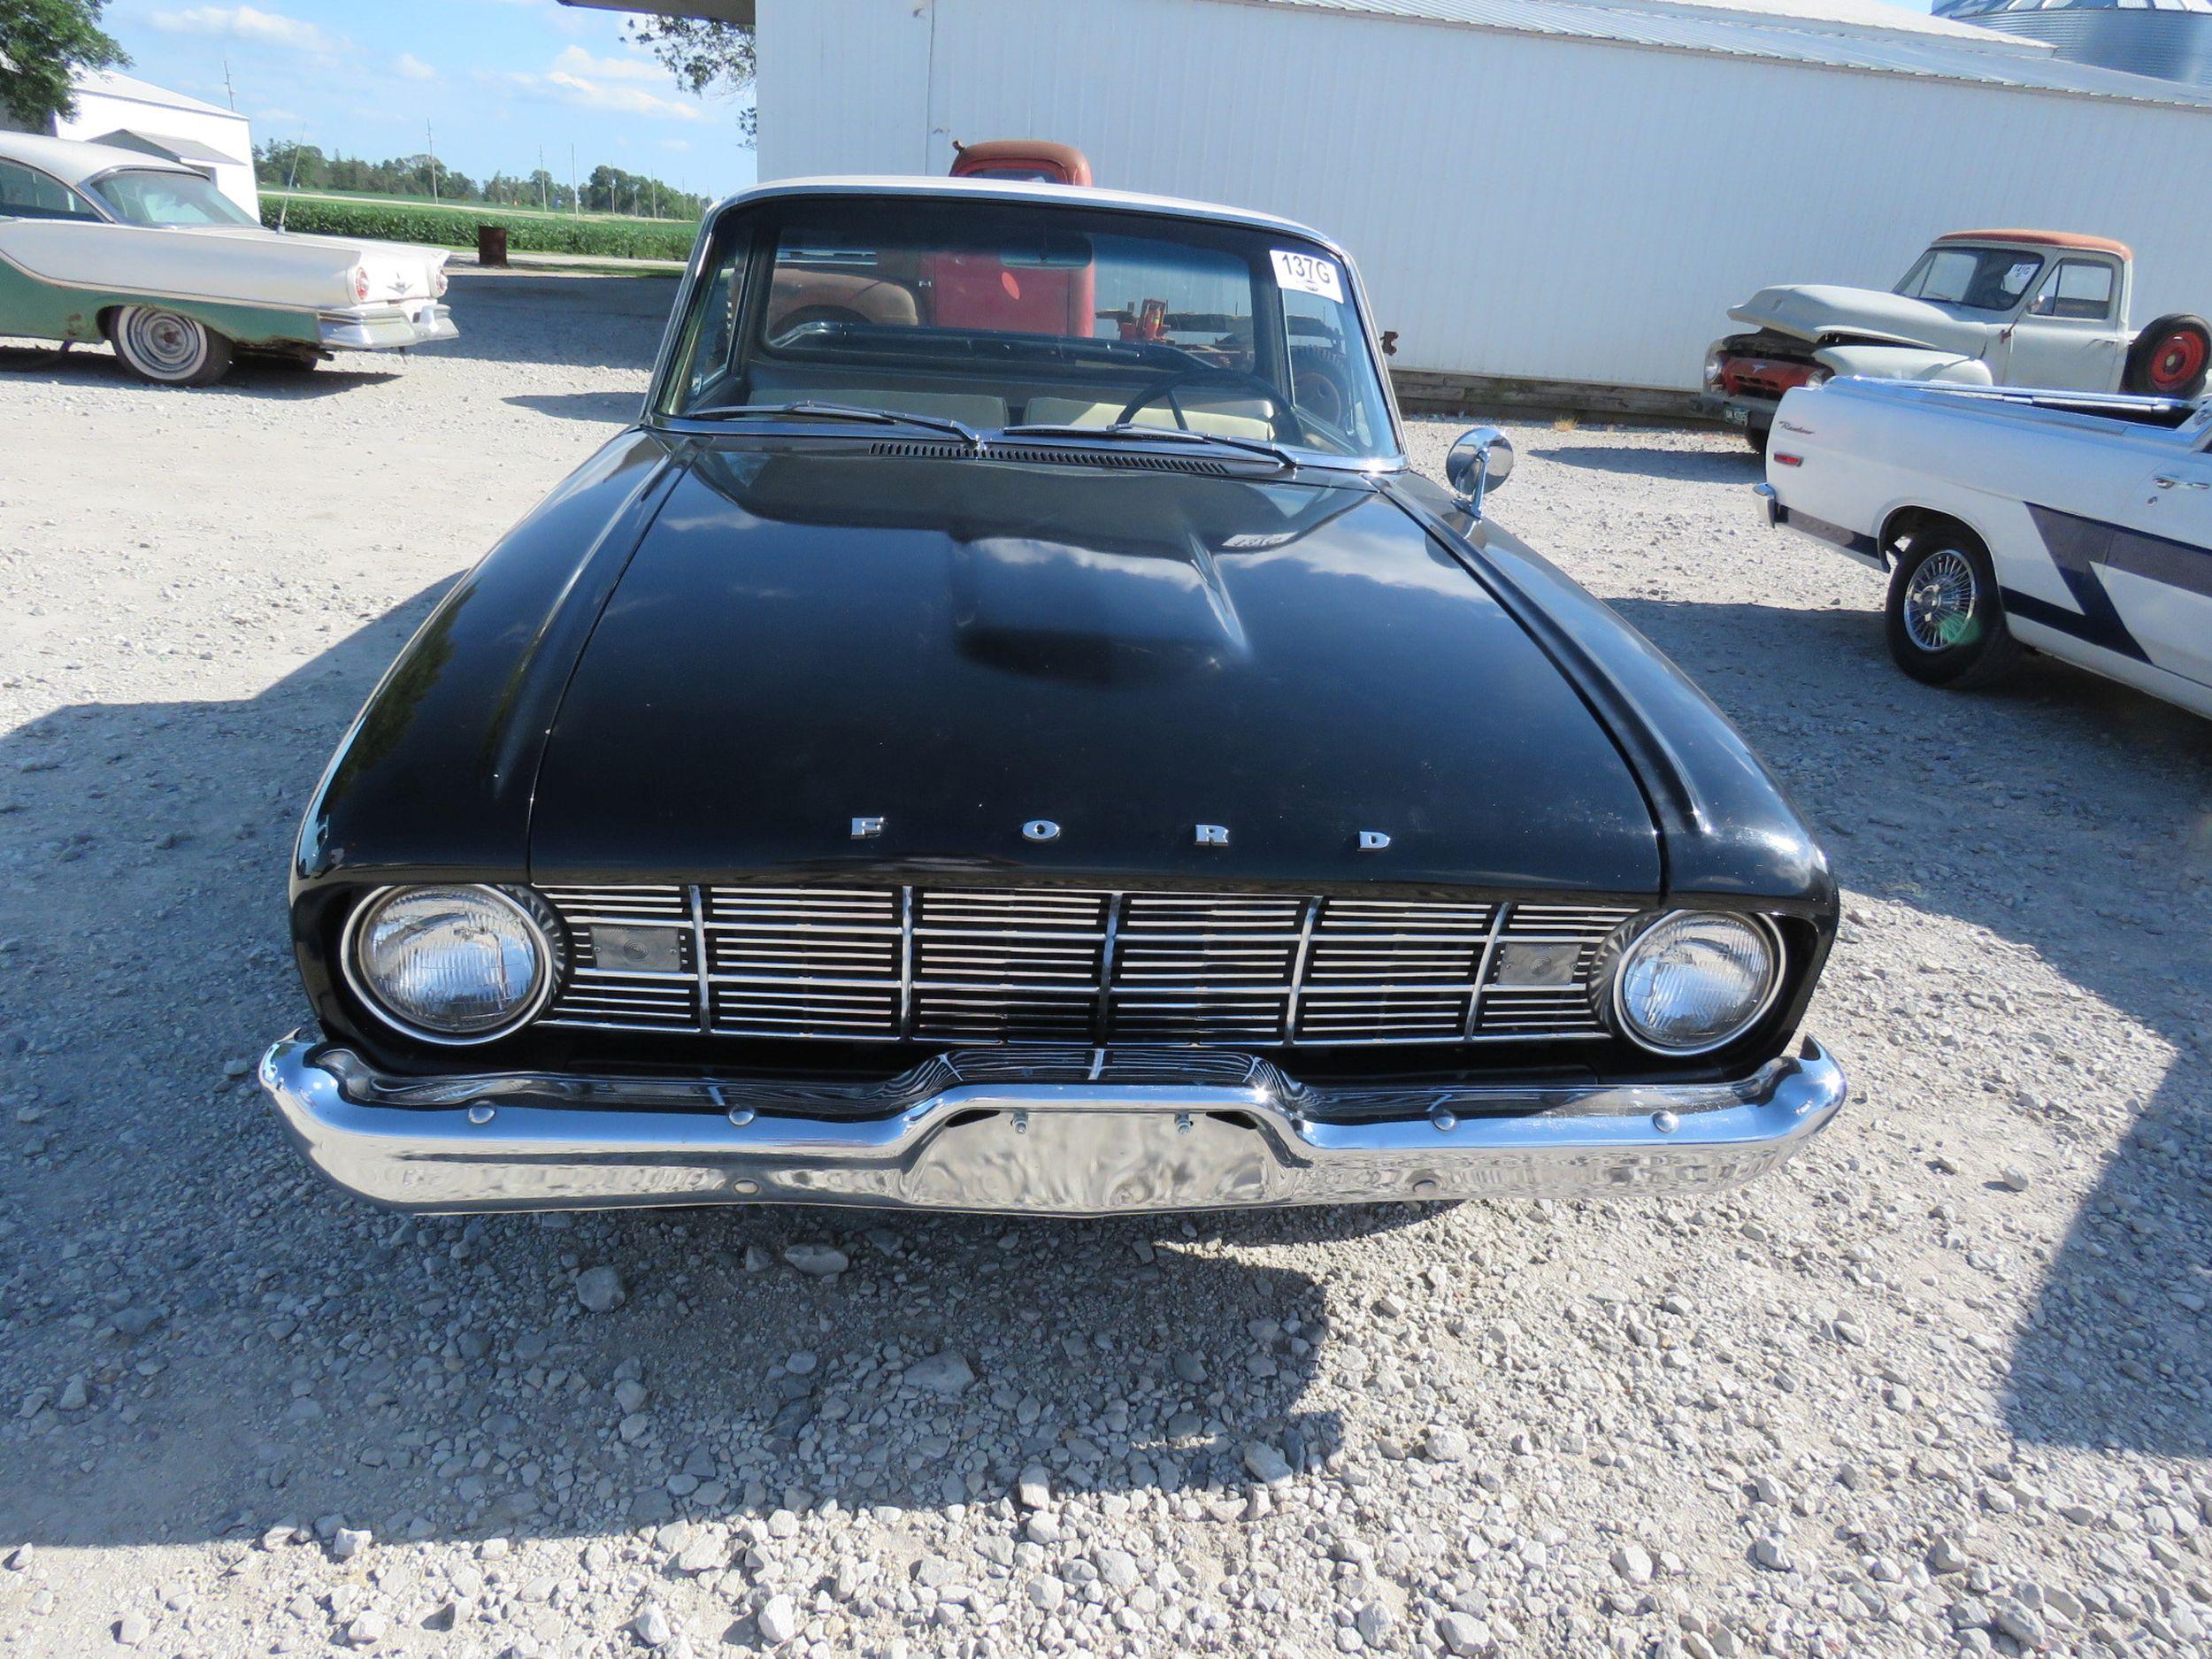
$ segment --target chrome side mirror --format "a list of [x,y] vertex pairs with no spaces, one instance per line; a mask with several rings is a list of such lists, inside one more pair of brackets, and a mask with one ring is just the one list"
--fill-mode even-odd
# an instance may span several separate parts
[[1470,429],[1455,441],[1444,465],[1448,482],[1459,497],[1461,504],[1473,518],[1480,518],[1485,494],[1504,483],[1511,475],[1515,461],[1514,446],[1502,432],[1490,426]]

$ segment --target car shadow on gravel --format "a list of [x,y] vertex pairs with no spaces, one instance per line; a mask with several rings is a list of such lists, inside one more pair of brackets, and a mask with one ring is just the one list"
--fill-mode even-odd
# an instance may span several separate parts
[[[2002,1221],[2003,1195],[1975,1190],[1937,1230],[1978,1271],[2039,1280],[2032,1312],[2015,1333],[2002,1406],[2010,1431],[2026,1441],[2204,1457],[2212,1447],[2212,1332],[2200,1316],[2212,1292],[2202,1245],[2212,1222],[2212,1022],[2202,988],[2212,982],[2212,755],[2201,718],[2049,658],[2032,657],[1997,687],[1967,695],[1917,686],[1888,660],[1879,610],[1819,611],[1622,599],[1615,606],[1702,684],[1785,778],[1821,832],[1847,889],[1961,922],[2031,953],[2076,990],[2118,1010],[2170,1050],[2160,1084],[2134,1104],[2124,1134],[2084,1110],[2074,1081],[2104,1068],[2106,1057],[2073,1050],[2064,1001],[1991,1002],[1973,961],[1922,964],[1922,977],[1880,988],[1902,1045],[1931,1042],[1930,1025],[1974,1022],[2005,1045],[2012,1077],[1981,1076],[1987,1125],[1921,1120],[1932,1137],[1973,1148],[1962,1189],[2003,1170],[2005,1124],[2031,1118],[2078,1156],[2110,1156],[2062,1240],[2024,1240]],[[1935,1040],[1924,1066],[1962,1064]],[[1877,1104],[1912,1118],[1919,1103],[1893,1097]]]
[[170,388],[156,386],[131,373],[106,346],[80,346],[71,349],[25,347],[0,348],[0,376],[32,384],[64,388],[111,386],[148,392],[172,391],[181,397],[239,396],[290,402],[334,396],[362,386],[384,384],[403,371],[362,353],[307,369],[247,357],[239,358],[222,380],[208,388]]
[[[1251,1470],[1317,1463],[1339,1448],[1338,1415],[1304,1403],[1330,1340],[1325,1293],[1298,1252],[1428,1221],[1436,1206],[1067,1224],[843,1211],[733,1210],[414,1219],[378,1211],[326,1185],[285,1141],[250,1071],[262,1044],[307,1018],[284,930],[284,871],[301,802],[356,708],[446,585],[441,582],[363,626],[250,699],[64,707],[0,738],[0,810],[12,878],[0,889],[0,1038],[12,1156],[0,1163],[0,1539],[58,1546],[241,1540],[338,1515],[387,1539],[593,1534],[675,1517],[720,1520],[829,1502],[931,1509],[1000,1500],[1033,1468],[1061,1491],[1229,1516],[1250,1502]],[[603,1265],[624,1281],[620,1306],[588,1312],[577,1280]],[[786,1258],[802,1242],[840,1250],[843,1270],[815,1278]]]
[[1763,476],[1763,459],[1746,446],[1739,452],[1718,451],[1708,447],[1667,448],[1652,445],[1586,445],[1537,447],[1531,445],[1528,456],[1574,468],[1642,477],[1733,485],[1756,481]]
[[455,273],[447,299],[458,336],[434,348],[441,355],[510,365],[650,370],[678,287],[672,276],[569,276],[512,269],[503,273]]
[[586,392],[513,395],[503,400],[510,405],[559,419],[583,420],[615,426],[627,426],[640,419],[643,411],[641,396],[634,392]]

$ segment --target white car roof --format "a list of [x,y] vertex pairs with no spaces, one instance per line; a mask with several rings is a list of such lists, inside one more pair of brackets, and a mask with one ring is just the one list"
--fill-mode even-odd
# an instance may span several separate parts
[[35,168],[73,186],[82,186],[87,180],[119,167],[196,174],[196,170],[135,150],[0,130],[0,159],[13,160]]

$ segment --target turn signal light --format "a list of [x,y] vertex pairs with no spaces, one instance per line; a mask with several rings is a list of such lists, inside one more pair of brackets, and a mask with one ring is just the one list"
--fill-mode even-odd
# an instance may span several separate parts
[[1803,459],[1801,456],[1777,451],[1772,457],[1778,465],[1794,467],[1801,465]]

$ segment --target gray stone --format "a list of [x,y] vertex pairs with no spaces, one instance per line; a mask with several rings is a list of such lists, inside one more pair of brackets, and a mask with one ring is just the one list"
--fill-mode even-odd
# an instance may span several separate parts
[[1015,1490],[1016,1500],[1025,1509],[1035,1510],[1046,1509],[1051,1502],[1051,1494],[1048,1472],[1042,1465],[1032,1464],[1025,1469],[1018,1479]]
[[1426,1431],[1424,1440],[1424,1450],[1430,1460],[1440,1463],[1460,1463],[1471,1455],[1471,1448],[1469,1437],[1460,1430],[1445,1425],[1432,1425]]
[[648,1604],[631,1622],[630,1628],[641,1644],[649,1648],[657,1649],[668,1646],[675,1640],[674,1629],[664,1610],[657,1604]]
[[789,1595],[780,1594],[771,1596],[760,1608],[757,1615],[757,1624],[762,1641],[771,1647],[779,1647],[791,1640],[797,1635],[800,1626],[796,1609]]
[[948,1348],[908,1365],[903,1374],[903,1380],[909,1386],[942,1395],[952,1396],[964,1393],[975,1380],[975,1375],[964,1357],[956,1351]]
[[1491,1629],[1481,1618],[1453,1610],[1439,1616],[1436,1625],[1438,1637],[1448,1652],[1455,1655],[1468,1656],[1483,1655],[1492,1645]]
[[391,1627],[388,1615],[374,1609],[366,1609],[357,1615],[345,1625],[343,1638],[347,1644],[357,1647],[372,1646],[382,1640]]
[[627,1300],[627,1288],[618,1271],[611,1265],[600,1265],[587,1270],[577,1278],[574,1293],[585,1309],[592,1313],[603,1314],[621,1307]]
[[806,1276],[822,1279],[834,1278],[848,1270],[849,1260],[844,1252],[828,1244],[803,1242],[788,1246],[784,1252],[784,1261],[795,1271]]
[[1293,1469],[1282,1453],[1273,1447],[1261,1442],[1252,1442],[1245,1447],[1242,1455],[1244,1467],[1253,1478],[1268,1486],[1281,1485],[1292,1479]]

